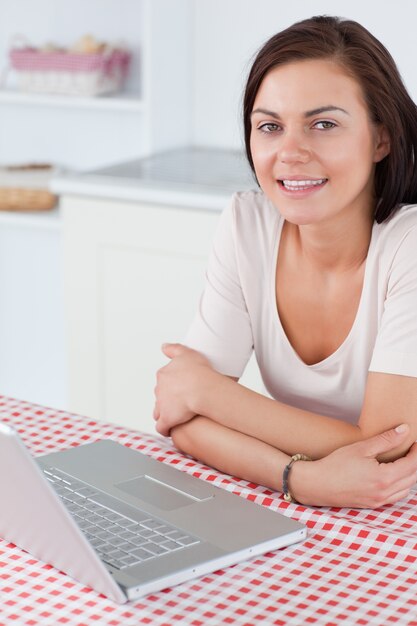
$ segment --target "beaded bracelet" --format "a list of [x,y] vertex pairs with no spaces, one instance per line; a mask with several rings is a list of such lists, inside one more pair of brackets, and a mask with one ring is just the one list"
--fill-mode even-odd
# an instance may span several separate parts
[[290,461],[284,469],[283,476],[282,484],[283,482],[283,492],[285,501],[293,503],[297,502],[290,492],[288,485],[288,476],[292,466],[296,462],[301,460],[304,461],[312,461],[312,459],[304,454],[299,453],[292,456]]

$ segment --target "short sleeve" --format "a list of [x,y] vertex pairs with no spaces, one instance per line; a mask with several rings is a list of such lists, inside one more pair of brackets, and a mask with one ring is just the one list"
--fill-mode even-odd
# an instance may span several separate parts
[[374,371],[417,377],[417,227],[412,227],[404,235],[394,256],[388,280],[386,297],[379,331],[377,337],[369,370]]
[[214,239],[207,266],[205,287],[200,300],[198,310],[185,338],[185,344],[205,355],[217,371],[230,376],[241,377],[253,349],[253,340],[250,320],[242,289],[238,268],[236,243],[235,195],[230,204],[222,213]]

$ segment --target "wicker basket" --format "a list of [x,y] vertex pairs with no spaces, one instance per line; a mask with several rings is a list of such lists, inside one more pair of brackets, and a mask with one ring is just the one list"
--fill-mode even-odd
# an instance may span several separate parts
[[43,52],[33,48],[24,48],[22,49],[11,49],[9,54],[11,67],[15,72],[19,87],[22,91],[54,94],[60,94],[80,96],[95,96],[119,92],[122,88],[126,78],[130,62],[130,52],[120,49],[110,49],[92,54],[85,54],[61,51]]
[[44,211],[53,209],[57,200],[57,196],[50,192],[48,188],[50,179],[57,169],[50,165],[44,164],[25,164],[27,165],[12,166],[0,168],[0,211]]

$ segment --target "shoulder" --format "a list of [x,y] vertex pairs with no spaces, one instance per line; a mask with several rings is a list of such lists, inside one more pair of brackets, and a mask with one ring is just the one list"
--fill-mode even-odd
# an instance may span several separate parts
[[278,210],[265,195],[262,190],[255,189],[241,192],[236,192],[232,197],[230,205],[230,218],[233,222],[236,233],[241,235],[247,232],[255,236],[255,233],[270,232],[273,225],[277,223],[281,217]]
[[234,193],[230,201],[221,216],[214,242],[214,251],[218,258],[229,259],[230,262],[237,262],[240,268],[246,268],[245,272],[257,271],[260,266],[264,267],[273,253],[279,226],[282,218],[278,210],[270,201],[260,189]]
[[406,204],[401,206],[391,217],[381,224],[377,225],[381,234],[387,238],[390,237],[397,240],[405,235],[409,232],[417,229],[417,204]]
[[411,277],[417,273],[417,205],[402,205],[391,218],[380,224],[375,225],[376,230],[375,245],[375,258],[381,271],[393,280],[397,279],[398,275]]
[[276,214],[277,210],[261,189],[252,189],[250,190],[237,192],[232,195],[232,204],[236,212],[243,215],[257,215],[266,214],[270,216]]

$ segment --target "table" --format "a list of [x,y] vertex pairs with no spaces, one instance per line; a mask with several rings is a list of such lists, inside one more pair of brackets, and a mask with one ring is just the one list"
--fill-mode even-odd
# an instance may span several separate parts
[[378,510],[364,510],[306,507],[285,502],[281,494],[213,470],[176,451],[170,440],[55,410],[0,396],[0,420],[15,427],[34,455],[41,454],[105,438],[110,438],[139,450],[156,459],[305,523],[310,531],[306,541],[253,559],[122,606],[115,604],[48,565],[38,561],[12,544],[0,540],[0,625],[51,626],[91,626],[175,625],[198,626],[273,624],[287,626],[355,624],[384,626],[390,624],[417,625],[417,494],[414,490],[407,499],[394,506],[385,506]]

